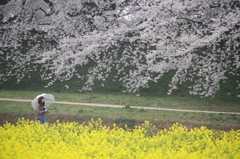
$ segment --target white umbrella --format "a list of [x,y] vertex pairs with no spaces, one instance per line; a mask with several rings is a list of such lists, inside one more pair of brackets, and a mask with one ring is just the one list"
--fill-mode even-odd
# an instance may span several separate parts
[[32,108],[36,110],[37,108],[39,96],[40,98],[41,96],[44,97],[45,101],[45,106],[47,107],[51,105],[55,100],[53,95],[49,94],[45,94],[45,93],[39,95],[31,102]]

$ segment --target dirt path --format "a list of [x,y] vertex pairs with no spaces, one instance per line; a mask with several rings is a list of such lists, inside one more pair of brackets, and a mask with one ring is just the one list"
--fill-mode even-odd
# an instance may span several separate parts
[[[227,114],[240,115],[240,112],[229,112],[213,111],[195,110],[179,109],[167,108],[163,108],[147,107],[135,106],[131,106],[131,108],[139,109],[154,110],[174,111],[182,112],[186,112],[203,113],[221,114]],[[118,105],[106,104],[90,103],[72,102],[55,101],[54,103],[62,104],[73,105],[91,106],[98,107],[105,107],[118,108],[122,108],[125,106],[123,105]],[[33,100],[18,99],[4,98],[0,98],[0,101],[9,101],[26,102],[30,102]]]

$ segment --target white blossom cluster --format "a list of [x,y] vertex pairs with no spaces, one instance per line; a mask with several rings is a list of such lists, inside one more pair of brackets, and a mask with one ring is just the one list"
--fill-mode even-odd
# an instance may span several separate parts
[[[175,71],[174,75],[169,83],[169,94],[180,85],[185,82],[193,83],[188,90],[190,94],[205,96],[213,96],[220,88],[220,83],[228,80],[227,73],[240,78],[240,0],[210,0],[206,1],[200,0],[11,0],[5,5],[0,6],[0,64],[6,63],[5,72],[0,72],[0,84],[15,76],[19,83],[24,76],[29,76],[30,72],[35,71],[40,68],[41,80],[51,80],[47,86],[53,85],[56,80],[65,81],[75,76],[84,81],[85,85],[79,91],[90,91],[96,80],[103,81],[102,86],[107,85],[103,83],[115,68],[117,72],[113,81],[120,82],[126,88],[126,92],[135,93],[141,88],[148,88],[148,81],[157,82],[166,72]],[[81,68],[89,64],[95,64],[89,69],[87,74],[81,73]],[[240,86],[236,80],[237,90]]]

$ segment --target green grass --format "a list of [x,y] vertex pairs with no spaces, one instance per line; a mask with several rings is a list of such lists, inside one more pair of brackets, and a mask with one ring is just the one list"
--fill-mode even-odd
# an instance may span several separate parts
[[[240,120],[240,115],[215,114],[199,113],[177,112],[164,111],[144,110],[140,109],[124,108],[126,107],[121,108],[97,107],[92,107],[76,105],[71,105],[59,104],[53,103],[48,109],[47,117],[49,117],[53,114],[57,114],[61,116],[61,114],[66,114],[74,116],[75,118],[80,117],[104,118],[109,118],[114,119],[116,123],[123,122],[127,123],[131,126],[138,121],[148,120],[153,121],[165,121],[174,123],[177,122],[183,123],[188,122],[199,124],[204,123],[203,125],[208,124],[214,124],[218,125],[225,124],[239,124]],[[33,118],[35,111],[31,107],[30,103],[23,102],[5,101],[0,101],[0,114],[9,113],[17,115],[28,114],[33,114]]]
[[35,112],[32,110],[34,109],[32,109],[30,104],[23,102],[16,102],[4,101],[0,101],[0,113],[4,113],[19,114],[27,114]]
[[204,98],[203,99],[196,97],[148,97],[140,96],[138,97],[134,95],[128,94],[117,94],[111,93],[113,94],[87,93],[60,93],[56,92],[24,91],[18,91],[0,90],[0,98],[12,98],[27,99],[32,100],[38,95],[42,93],[47,93],[55,95],[55,100],[58,101],[84,102],[89,103],[115,104],[127,106],[127,105],[131,106],[154,107],[174,108],[181,109],[204,110],[227,111],[240,112],[240,99],[231,99],[227,100]]

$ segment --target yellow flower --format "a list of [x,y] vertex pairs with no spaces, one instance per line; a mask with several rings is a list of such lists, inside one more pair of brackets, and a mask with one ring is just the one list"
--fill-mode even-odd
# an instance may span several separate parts
[[196,159],[227,158],[237,158],[240,154],[240,130],[232,130],[228,132],[210,130],[203,126],[204,127],[189,129],[176,122],[169,130],[165,129],[157,131],[156,127],[146,120],[142,126],[138,126],[133,129],[123,129],[116,126],[116,123],[112,129],[102,125],[102,121],[99,117],[95,122],[92,118],[87,124],[83,123],[81,124],[74,122],[67,122],[61,123],[57,121],[53,124],[45,126],[37,122],[26,120],[21,117],[15,125],[8,123],[0,127],[0,158],[6,159],[11,158],[22,158],[26,159],[31,158],[47,158],[51,159],[64,158],[82,158],[80,159],[88,158],[109,159],[107,158],[122,159],[124,158],[129,159],[135,158],[144,159],[153,159],[157,158],[168,159],[185,159],[192,158]]

